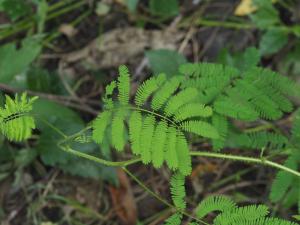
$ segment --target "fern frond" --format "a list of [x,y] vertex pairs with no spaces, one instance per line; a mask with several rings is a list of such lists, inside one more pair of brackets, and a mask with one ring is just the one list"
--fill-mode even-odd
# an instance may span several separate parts
[[103,141],[104,136],[105,132],[106,129],[111,119],[112,115],[113,114],[109,111],[103,111],[102,113],[98,115],[96,119],[94,121],[92,125],[93,129],[92,138],[96,143],[101,144]]
[[35,126],[34,118],[29,114],[32,110],[32,106],[34,102],[39,97],[27,98],[27,93],[22,93],[20,100],[16,93],[14,101],[11,97],[6,95],[4,108],[0,108],[0,129],[3,134],[8,140],[15,141],[22,141],[30,137]]
[[293,125],[291,131],[291,140],[294,145],[299,146],[300,146],[300,109],[299,109],[294,113],[293,120]]
[[153,139],[152,144],[152,162],[154,166],[154,167],[159,168],[163,163],[165,155],[165,148],[166,144],[168,127],[166,122],[164,121],[159,121],[157,125],[155,130]]
[[109,109],[113,108],[114,105],[112,97],[114,91],[117,86],[117,83],[114,81],[111,82],[111,83],[106,86],[105,91],[105,95],[102,100],[103,100],[105,109]]
[[[293,181],[294,177],[294,176],[284,171],[279,171],[277,174],[275,179],[272,184],[270,193],[269,197],[271,201],[276,202],[277,202],[286,194],[288,189],[291,185]],[[286,161],[284,164],[286,166],[292,169],[297,170],[298,164],[297,166],[297,162],[293,156],[290,156]]]
[[182,218],[182,214],[178,213],[176,213],[174,214],[167,219],[164,224],[165,225],[180,225],[181,223]]
[[248,104],[244,101],[238,101],[234,99],[232,99],[228,97],[224,97],[219,99],[214,102],[214,110],[218,113],[222,115],[237,119],[248,121],[254,121],[258,119],[259,118],[259,114]]
[[173,77],[173,78],[164,84],[154,95],[152,99],[151,106],[152,109],[154,110],[158,110],[165,104],[168,99],[178,88],[180,84],[180,78],[178,77]]
[[192,120],[194,121],[187,121],[180,124],[180,126],[183,130],[205,137],[215,139],[219,138],[219,136],[218,132],[213,126],[206,122],[202,121]]
[[122,151],[126,143],[125,138],[124,140],[125,132],[125,126],[124,122],[126,114],[126,111],[122,109],[120,109],[114,113],[112,120],[111,130],[112,144],[114,148],[118,151]]
[[167,138],[166,153],[167,157],[165,158],[167,164],[170,169],[174,170],[178,168],[178,160],[176,152],[176,143],[177,129],[172,126],[171,125],[168,129]]
[[174,173],[176,174],[172,175],[170,182],[171,187],[170,188],[171,192],[172,200],[177,209],[184,210],[186,207],[186,203],[185,199],[184,199],[186,195],[185,188],[185,177],[180,173]]
[[231,211],[237,208],[236,204],[229,198],[225,196],[210,196],[201,201],[201,203],[197,206],[196,210],[196,214],[199,219],[203,218],[211,212],[216,211],[224,212],[229,211]]
[[238,146],[242,146],[248,148],[257,149],[261,149],[266,147],[272,149],[276,148],[277,149],[283,148],[288,142],[287,138],[284,136],[276,133],[263,131],[261,132],[256,132],[245,134],[238,135],[236,138],[236,142]]
[[228,123],[227,118],[219,114],[215,113],[212,117],[212,124],[218,131],[220,138],[218,139],[213,139],[212,141],[213,145],[213,149],[215,150],[219,150],[223,148],[225,143],[225,140],[227,136],[228,132]]
[[250,205],[248,206],[236,208],[230,211],[227,211],[219,215],[215,218],[214,223],[216,225],[225,225],[242,224],[246,222],[247,221],[255,221],[261,218],[264,218],[269,212],[268,213],[268,209],[269,208],[264,205]]
[[198,92],[197,89],[193,88],[188,88],[181,91],[177,94],[176,95],[171,97],[167,103],[166,108],[165,106],[164,113],[168,116],[170,116],[174,114],[179,108],[185,104],[190,102],[196,99],[197,97]]
[[[251,83],[246,82],[248,81],[242,80],[237,80],[236,83],[236,88],[240,91],[237,91],[246,98],[254,107],[260,114],[263,118],[269,119],[273,119],[274,120],[279,118],[282,116],[282,112],[274,101],[267,96],[269,95],[264,94],[264,92],[257,88]],[[234,92],[233,95],[236,95],[236,92]]]
[[177,110],[174,116],[175,121],[178,122],[195,117],[210,117],[212,114],[212,108],[208,106],[203,105],[198,103],[192,103],[184,105]]
[[118,99],[121,105],[126,105],[129,103],[130,87],[130,78],[128,69],[125,65],[121,65],[119,68],[118,86],[119,96],[118,94]]
[[147,164],[151,162],[151,157],[152,155],[151,150],[151,146],[154,133],[155,125],[155,117],[154,117],[151,115],[147,115],[145,119],[144,120],[142,127],[140,139],[141,147],[141,158],[143,162],[143,163]]
[[133,111],[131,114],[129,121],[129,135],[131,143],[131,148],[133,153],[135,154],[139,154],[141,150],[141,142],[140,144],[141,137],[140,137],[142,129],[142,125],[143,121],[142,122],[142,117],[141,113],[137,111]]
[[150,96],[152,94],[159,88],[161,84],[165,81],[166,77],[164,74],[161,74],[157,77],[153,77],[147,80],[141,84],[136,93],[135,100],[135,104],[138,106],[142,106]]
[[178,168],[181,174],[186,175],[186,176],[190,174],[192,170],[191,160],[191,156],[189,154],[189,148],[185,137],[183,133],[179,131],[178,130],[177,138],[176,149],[176,153],[178,160]]

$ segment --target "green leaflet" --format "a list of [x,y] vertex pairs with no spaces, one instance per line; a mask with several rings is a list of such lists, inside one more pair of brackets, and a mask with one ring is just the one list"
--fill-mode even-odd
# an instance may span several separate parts
[[179,131],[177,135],[176,152],[178,160],[178,168],[181,174],[186,175],[186,176],[190,174],[192,170],[191,160],[191,156],[189,154],[189,148],[185,137],[183,133]]
[[183,210],[186,208],[186,203],[184,199],[186,195],[185,190],[185,185],[184,187],[185,181],[185,177],[181,174],[179,173],[175,173],[171,178],[170,183],[171,187],[170,188],[171,192],[172,200],[174,204],[178,209]]
[[127,105],[129,101],[130,87],[130,80],[128,68],[125,66],[123,65],[119,67],[119,71],[118,86],[119,93],[118,98],[121,105]]
[[167,164],[170,169],[174,170],[178,168],[178,158],[176,152],[176,137],[177,133],[176,128],[175,128],[171,126],[168,129],[168,136],[166,148],[166,160]]
[[144,120],[141,133],[141,141],[142,139],[141,146],[141,156],[143,163],[147,164],[151,162],[151,155],[152,157],[151,150],[151,145],[155,127],[155,119],[152,115],[148,115]]
[[138,106],[142,106],[146,101],[150,95],[156,91],[166,78],[164,74],[161,74],[157,77],[153,77],[149,79],[142,83],[140,87],[138,89],[135,98],[135,104]]
[[171,116],[172,115],[177,111],[179,107],[183,106],[183,105],[192,101],[196,98],[198,93],[197,89],[193,88],[188,88],[183,90],[174,96],[170,98],[164,110],[164,111],[167,116]]
[[225,196],[211,195],[213,196],[210,196],[201,201],[201,203],[197,206],[196,211],[196,213],[197,217],[201,219],[201,218],[205,217],[208,213],[215,211],[225,212],[226,211],[231,211],[237,207],[235,203],[229,198]]
[[247,221],[254,221],[258,219],[263,218],[270,212],[268,212],[268,208],[264,205],[251,205],[247,206],[236,208],[232,210],[228,211],[227,210],[215,218],[214,223],[216,225],[224,225],[239,224],[244,223]]
[[154,166],[154,167],[159,168],[163,163],[165,156],[165,150],[167,135],[168,127],[166,122],[164,121],[160,121],[157,125],[155,130],[153,139],[152,140],[152,151],[151,149],[152,155],[152,162]]
[[181,123],[181,128],[186,131],[191,132],[198,135],[205,137],[216,139],[220,137],[219,136],[218,132],[213,126],[206,122],[202,121],[198,121],[192,120],[194,121],[189,121]]
[[192,103],[184,105],[177,110],[174,116],[175,121],[178,122],[195,117],[209,117],[211,116],[213,112],[211,107],[207,106],[197,103]]
[[[275,179],[272,184],[269,199],[274,202],[278,202],[287,192],[288,189],[292,183],[294,179],[294,176],[283,171],[279,171],[277,174]],[[289,157],[285,163],[285,166],[287,166],[292,169],[297,170],[297,163],[294,157]]]
[[103,141],[104,136],[105,132],[105,131],[107,127],[110,122],[112,115],[113,114],[109,111],[104,111],[98,115],[96,119],[93,123],[93,132],[92,137],[95,142],[99,144],[101,144]]
[[126,143],[124,138],[125,134],[125,127],[124,122],[126,114],[126,111],[122,109],[119,109],[118,111],[114,113],[112,121],[111,130],[112,142],[112,146],[118,151],[122,151]]
[[133,111],[130,117],[129,122],[129,133],[131,144],[132,152],[135,154],[140,154],[141,148],[142,147],[140,142],[141,136],[140,136],[142,129],[142,117],[141,113],[137,111]]
[[151,104],[151,108],[155,110],[159,110],[164,104],[167,100],[177,89],[179,87],[180,81],[179,77],[174,77],[167,82],[154,94]]
[[212,124],[218,131],[220,138],[218,139],[213,139],[212,141],[213,145],[213,149],[215,150],[219,150],[223,148],[225,143],[226,138],[228,133],[228,123],[227,118],[221,115],[215,113],[212,117]]

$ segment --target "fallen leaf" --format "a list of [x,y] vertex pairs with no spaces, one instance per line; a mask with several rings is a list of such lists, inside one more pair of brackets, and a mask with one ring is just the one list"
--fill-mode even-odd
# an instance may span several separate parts
[[[245,16],[250,14],[256,11],[257,9],[257,7],[253,4],[253,0],[241,0],[240,4],[237,6],[234,12],[234,15],[239,16]],[[277,2],[275,1],[277,0],[272,0],[273,3]]]
[[252,0],[241,0],[240,4],[237,6],[234,12],[234,15],[239,16],[243,16],[248,15],[255,11],[256,9],[256,8],[253,4]]
[[218,166],[209,162],[208,162],[204,164],[200,164],[194,168],[190,176],[191,178],[192,179],[199,176],[200,175],[204,174],[205,173],[212,173],[216,171],[217,171],[218,167]]
[[136,224],[137,220],[137,212],[136,203],[133,195],[131,186],[126,174],[125,174],[123,170],[119,169],[117,172],[117,174],[119,181],[119,186],[117,187],[113,186],[109,186],[109,190],[111,195],[113,205],[115,209],[118,216],[124,225],[129,225]]

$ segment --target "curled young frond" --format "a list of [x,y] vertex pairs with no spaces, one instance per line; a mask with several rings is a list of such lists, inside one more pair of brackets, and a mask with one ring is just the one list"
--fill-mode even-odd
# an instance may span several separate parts
[[35,124],[34,119],[30,113],[31,113],[34,101],[36,101],[38,97],[28,98],[26,93],[23,93],[19,99],[17,93],[14,100],[10,97],[6,95],[5,104],[4,108],[0,107],[0,129],[3,135],[8,139],[12,141],[22,141],[29,138],[32,134],[32,130],[35,128]]

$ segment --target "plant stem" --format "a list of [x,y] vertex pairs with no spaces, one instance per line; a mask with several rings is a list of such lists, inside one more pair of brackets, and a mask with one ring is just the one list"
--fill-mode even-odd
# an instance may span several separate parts
[[125,161],[120,161],[118,162],[114,161],[110,161],[99,158],[85,153],[74,150],[68,146],[63,146],[59,145],[58,148],[59,146],[62,150],[72,154],[76,156],[90,160],[103,165],[114,167],[122,167],[131,165],[141,161],[141,158],[135,158]]
[[226,154],[210,152],[196,152],[194,151],[189,153],[192,156],[201,156],[214,158],[218,158],[232,160],[240,161],[250,163],[254,163],[258,164],[265,165],[282,170],[297,176],[300,177],[300,172],[296,171],[285,166],[263,158],[257,158],[251,157],[241,156]]
[[[193,151],[189,153],[192,156],[199,156],[224,159],[239,161],[248,163],[252,163],[264,165],[278,169],[292,174],[298,177],[300,177],[300,172],[296,171],[278,163],[268,160],[264,158],[258,158],[242,156],[226,154],[210,152],[206,152],[198,151],[200,152]],[[117,162],[105,160],[85,153],[74,150],[67,146],[57,145],[65,151],[77,156],[108,166],[122,167],[137,163],[141,161],[141,158],[135,158],[130,160]]]

